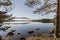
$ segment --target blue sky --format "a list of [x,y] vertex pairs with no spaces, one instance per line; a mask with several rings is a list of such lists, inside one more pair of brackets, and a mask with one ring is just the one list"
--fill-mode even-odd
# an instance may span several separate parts
[[15,7],[10,13],[14,15],[12,16],[20,17],[24,17],[33,18],[37,19],[36,18],[40,19],[38,18],[42,19],[43,18],[53,18],[54,16],[54,12],[53,14],[51,13],[47,15],[42,16],[39,14],[33,14],[32,10],[33,12],[33,8],[30,8],[24,5],[25,1],[26,0],[14,0],[14,2],[13,2],[15,6]]

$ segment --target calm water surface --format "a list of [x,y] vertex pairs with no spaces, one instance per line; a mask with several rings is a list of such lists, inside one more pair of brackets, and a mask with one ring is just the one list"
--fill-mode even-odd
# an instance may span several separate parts
[[[49,35],[49,30],[50,28],[54,28],[54,27],[53,23],[47,23],[35,22],[30,22],[32,23],[24,24],[10,24],[11,28],[7,29],[9,30],[4,31],[0,30],[0,34],[3,38],[4,37],[8,34],[9,31],[10,33],[10,30],[16,30],[14,33],[14,38],[16,38],[17,39],[19,37],[26,37],[32,35],[27,33],[29,32],[28,31],[32,30],[31,31],[33,30],[34,31],[33,35],[34,34],[38,33],[36,32],[41,33],[48,33]],[[41,29],[39,30],[34,30],[37,28]],[[18,35],[17,34],[17,33],[22,33]],[[16,39],[12,39],[14,40]]]

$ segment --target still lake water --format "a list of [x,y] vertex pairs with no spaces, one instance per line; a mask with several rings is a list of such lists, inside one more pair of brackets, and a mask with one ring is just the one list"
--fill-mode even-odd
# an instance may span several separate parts
[[[29,30],[34,31],[34,34],[38,33],[36,32],[41,33],[48,33],[49,35],[49,30],[50,28],[54,28],[55,27],[53,23],[47,23],[35,22],[30,22],[32,23],[24,24],[10,24],[11,28],[7,29],[9,30],[4,31],[0,30],[0,34],[3,38],[4,37],[8,34],[9,31],[10,33],[10,30],[16,30],[14,33],[14,38],[15,36],[17,40],[18,37],[27,37],[31,35],[27,33],[29,32],[27,31],[31,31]],[[34,30],[37,28],[41,29],[39,30]],[[17,33],[22,33],[18,35],[17,34]]]

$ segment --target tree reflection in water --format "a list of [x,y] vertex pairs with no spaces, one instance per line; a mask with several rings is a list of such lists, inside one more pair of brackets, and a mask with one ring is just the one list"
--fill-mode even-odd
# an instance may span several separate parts
[[4,26],[0,25],[0,29],[1,31],[5,31],[9,29],[10,27],[11,29],[11,26],[7,26],[3,27]]
[[[0,24],[0,31],[3,31],[4,32],[10,28],[12,27],[10,26],[3,26],[3,24]],[[0,40],[5,40],[7,38],[4,39],[0,34]]]

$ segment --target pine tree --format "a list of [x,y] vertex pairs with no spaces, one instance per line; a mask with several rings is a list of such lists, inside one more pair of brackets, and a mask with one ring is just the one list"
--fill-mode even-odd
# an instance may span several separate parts
[[7,13],[9,12],[10,8],[9,8],[12,4],[10,0],[0,0],[0,23],[4,23],[3,22],[8,20],[12,18],[10,17],[13,15],[8,15]]

